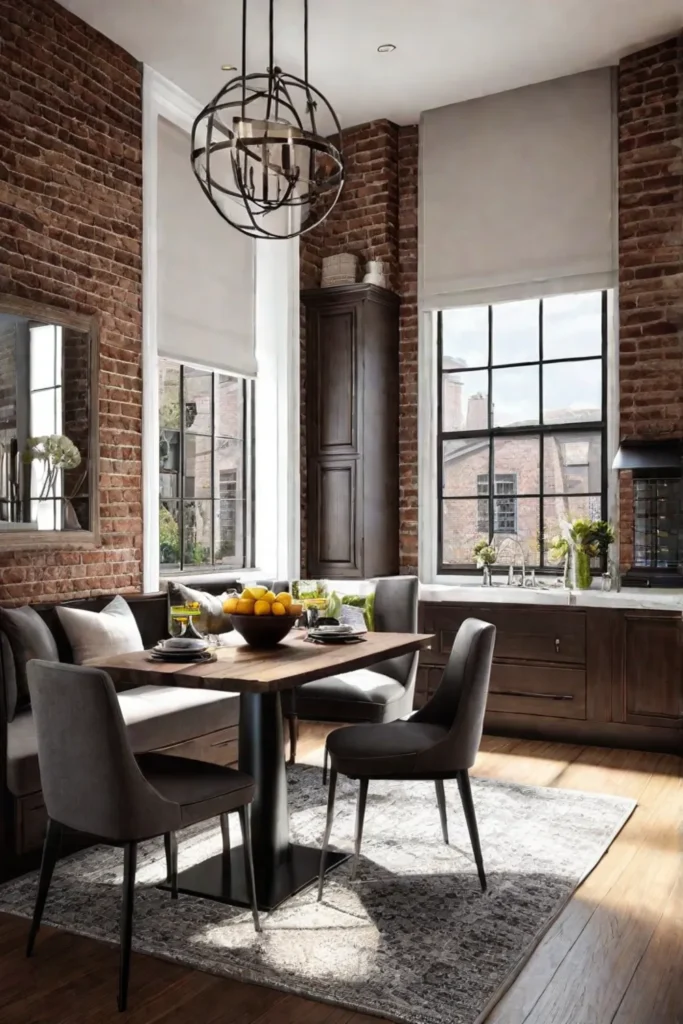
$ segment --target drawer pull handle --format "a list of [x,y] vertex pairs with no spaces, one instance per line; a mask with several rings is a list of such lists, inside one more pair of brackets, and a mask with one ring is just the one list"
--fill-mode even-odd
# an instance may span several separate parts
[[555,638],[554,644],[555,646],[555,650],[556,654],[560,654],[561,643],[560,638]]
[[490,690],[491,694],[496,695],[516,697],[527,697],[550,700],[561,701],[569,701],[574,699],[574,695],[564,694],[543,693],[527,691],[510,691]]

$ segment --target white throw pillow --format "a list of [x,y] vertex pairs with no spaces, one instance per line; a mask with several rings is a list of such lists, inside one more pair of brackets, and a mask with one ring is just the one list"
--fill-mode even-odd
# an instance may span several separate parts
[[123,597],[118,595],[99,613],[81,609],[57,606],[58,617],[66,633],[72,649],[75,663],[81,665],[91,660],[100,660],[111,656],[143,650],[144,646],[136,620],[129,606]]

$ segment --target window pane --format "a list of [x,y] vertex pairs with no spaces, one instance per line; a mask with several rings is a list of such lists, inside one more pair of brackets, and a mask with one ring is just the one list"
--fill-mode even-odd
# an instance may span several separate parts
[[494,365],[533,361],[539,359],[539,312],[540,304],[538,300],[525,300],[522,301],[496,304],[493,309],[492,346],[492,361]]
[[[509,496],[494,497],[493,505],[495,540],[497,555],[497,564],[507,566],[511,564],[521,566],[522,554],[526,566],[535,566],[539,564],[540,544],[540,498]],[[496,493],[501,496],[503,492],[502,481],[497,481]]]
[[180,429],[180,365],[166,359],[159,359],[159,408],[160,424],[161,428]]
[[598,359],[584,361],[552,364],[543,366],[543,408],[544,422],[549,424],[558,423],[598,421],[602,419],[602,362]]
[[244,546],[243,542],[244,502],[230,499],[224,499],[215,502],[215,564],[234,565],[242,567],[244,559],[243,554]]
[[175,501],[161,502],[159,523],[160,537],[160,563],[167,568],[179,568],[180,562],[179,503]]
[[475,499],[454,499],[442,501],[442,531],[443,543],[442,560],[445,565],[465,565],[474,567],[473,548],[477,541],[489,538],[487,501]]
[[482,473],[488,481],[490,443],[488,437],[443,441],[443,495],[447,497],[465,496],[472,497],[480,493],[478,481]]
[[42,325],[29,328],[30,344],[30,390],[55,387],[59,382],[56,375],[56,333],[54,325]]
[[558,564],[550,561],[547,554],[549,546],[554,538],[562,534],[562,523],[578,518],[600,519],[602,514],[602,506],[600,494],[585,496],[557,496],[544,499],[544,546],[546,553],[546,561],[550,566]]
[[513,481],[513,493],[526,494],[538,494],[540,490],[540,442],[538,436],[511,436],[494,439],[494,469],[496,481],[510,475]]
[[212,442],[210,437],[186,435],[184,462],[185,466],[184,479],[184,498],[209,498],[213,496],[211,475],[212,467],[211,453],[212,449]]
[[193,433],[206,434],[212,434],[212,373],[188,367],[184,368],[184,382],[185,430]]
[[577,294],[556,296],[543,301],[543,354],[545,360],[582,356],[600,355],[602,344],[602,292],[589,292]]
[[180,435],[178,431],[162,429],[160,433],[159,455],[160,465],[160,470],[164,472],[178,472],[180,468]]
[[58,432],[58,419],[56,413],[56,403],[57,399],[61,402],[61,389],[51,389],[30,393],[30,431],[33,436],[51,435]]
[[243,463],[244,449],[243,442],[232,439],[216,438],[215,443],[215,466],[214,497],[233,500],[240,500],[244,497],[243,490]]
[[244,381],[240,378],[217,375],[216,380],[216,433],[229,437],[242,438],[244,430]]
[[549,494],[566,493],[582,493],[599,492],[602,488],[602,445],[600,433],[561,433],[546,435],[544,442],[544,491]]
[[539,374],[537,366],[493,370],[493,426],[498,427],[516,425],[537,424],[539,420]]
[[488,371],[465,371],[465,372],[442,374],[442,427],[443,431],[475,430],[488,428]]
[[446,310],[442,314],[442,369],[449,369],[459,367],[480,367],[488,365],[489,310],[487,305]]
[[184,501],[184,533],[183,554],[185,566],[211,565],[212,521],[213,501]]

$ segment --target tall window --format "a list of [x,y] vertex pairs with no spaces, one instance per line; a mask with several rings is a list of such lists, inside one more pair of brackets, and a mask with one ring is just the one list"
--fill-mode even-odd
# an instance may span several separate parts
[[494,538],[500,564],[526,564],[542,570],[558,571],[548,557],[548,544],[560,531],[560,522],[578,517],[604,518],[606,509],[606,380],[607,292],[588,292],[572,295],[445,310],[438,313],[439,397],[439,571],[448,573],[473,568],[472,549],[477,540]]
[[[33,437],[63,433],[62,417],[62,327],[54,325],[29,324],[29,420],[31,433]],[[31,464],[30,491],[32,518],[34,514],[40,530],[54,530],[62,528],[62,471],[58,472],[54,482],[45,495],[43,491],[47,470],[46,463],[36,460]],[[41,494],[44,499],[35,501]]]
[[160,435],[160,559],[162,572],[249,567],[252,563],[252,390],[252,384],[243,379],[198,369],[162,359],[159,365]]

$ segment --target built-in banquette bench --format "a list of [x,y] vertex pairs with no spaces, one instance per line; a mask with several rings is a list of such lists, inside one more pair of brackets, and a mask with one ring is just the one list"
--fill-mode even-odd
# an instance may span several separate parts
[[[214,691],[168,686],[127,686],[118,684],[120,705],[135,752],[164,749],[175,754],[231,765],[237,761],[239,702],[236,695]],[[0,629],[0,782],[3,800],[0,828],[0,875],[10,871],[18,858],[40,847],[46,819],[41,790],[32,710],[18,692],[15,654],[6,634]],[[135,617],[145,648],[149,647],[168,634],[167,594],[127,595],[126,600]],[[60,660],[70,664],[74,660],[69,641],[57,614],[55,605],[33,605],[34,609],[46,623],[55,639]],[[62,603],[67,607],[98,612],[111,602],[112,595]]]

